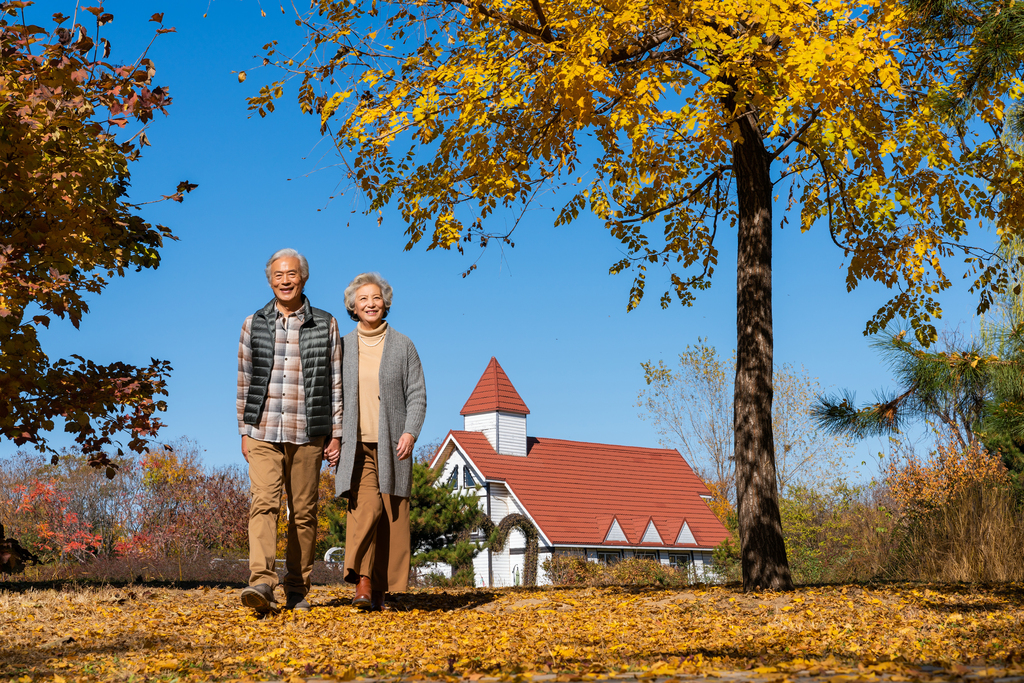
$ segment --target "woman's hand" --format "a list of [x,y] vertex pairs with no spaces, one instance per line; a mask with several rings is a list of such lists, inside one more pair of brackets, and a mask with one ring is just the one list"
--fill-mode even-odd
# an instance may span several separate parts
[[415,439],[410,433],[403,433],[399,439],[396,452],[399,460],[404,460],[408,458],[412,455]]

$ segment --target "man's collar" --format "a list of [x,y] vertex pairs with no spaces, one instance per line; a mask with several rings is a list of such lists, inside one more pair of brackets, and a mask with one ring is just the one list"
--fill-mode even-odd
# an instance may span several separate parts
[[[303,293],[302,298],[302,306],[294,313],[302,323],[312,318],[312,313],[311,306],[307,297]],[[276,320],[277,317],[288,317],[281,314],[280,308],[277,305],[277,299],[273,298],[264,308],[264,314],[269,317],[273,316],[272,320]]]

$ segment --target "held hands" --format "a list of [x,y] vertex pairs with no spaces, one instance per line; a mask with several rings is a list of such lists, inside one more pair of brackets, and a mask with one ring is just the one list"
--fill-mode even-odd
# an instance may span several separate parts
[[415,439],[410,433],[403,433],[398,441],[396,453],[399,460],[404,460],[408,458],[412,455]]
[[340,457],[340,438],[333,438],[324,446],[324,456],[330,466],[333,467],[338,464]]

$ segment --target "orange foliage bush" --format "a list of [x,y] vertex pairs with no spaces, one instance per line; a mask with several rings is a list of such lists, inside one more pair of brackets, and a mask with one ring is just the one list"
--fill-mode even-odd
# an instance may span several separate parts
[[1007,472],[998,453],[991,453],[977,443],[965,449],[951,441],[938,445],[925,461],[913,455],[903,460],[890,462],[883,472],[884,481],[896,505],[898,513],[914,518],[945,505],[954,497],[977,484],[1001,487],[1009,483]]
[[951,439],[936,448],[924,462],[914,456],[890,464],[884,472],[884,482],[896,518],[888,554],[883,560],[880,575],[886,578],[934,581],[1003,582],[1024,580],[1024,565],[1020,551],[1024,541],[1024,517],[1013,503],[1009,475],[998,453],[988,451],[978,444],[964,448]]

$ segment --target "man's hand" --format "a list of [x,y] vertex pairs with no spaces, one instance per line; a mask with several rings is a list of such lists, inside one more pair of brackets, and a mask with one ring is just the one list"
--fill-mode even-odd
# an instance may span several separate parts
[[340,438],[332,438],[329,443],[326,444],[324,448],[324,455],[329,465],[333,467],[338,464],[340,457]]
[[249,462],[248,446],[247,437],[246,435],[241,435],[241,452],[247,463]]
[[397,450],[397,456],[399,460],[404,460],[408,458],[412,455],[415,439],[410,433],[403,433],[398,441]]

